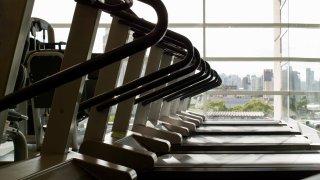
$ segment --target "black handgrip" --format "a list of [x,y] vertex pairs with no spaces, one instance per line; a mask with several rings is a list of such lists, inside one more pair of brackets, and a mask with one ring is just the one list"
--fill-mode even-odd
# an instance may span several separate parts
[[[166,32],[168,23],[167,13],[166,9],[164,5],[161,1],[155,0],[139,0],[153,7],[156,12],[158,17],[158,21],[153,30],[145,36],[135,40],[129,43],[96,57],[92,58],[89,60],[80,64],[73,66],[41,80],[29,86],[14,93],[7,95],[0,100],[0,111],[4,110],[14,105],[22,102],[44,92],[62,85],[108,65],[121,60],[127,57],[145,49],[157,43],[162,39]],[[123,18],[128,18],[133,21],[137,23],[143,23],[145,20],[138,18],[127,13],[124,12],[119,14],[121,14]]]
[[133,90],[116,97],[112,99],[106,101],[100,104],[96,107],[97,111],[102,111],[107,108],[111,106],[140,94],[147,91],[159,86],[176,79],[180,77],[184,76],[196,70],[200,63],[200,58],[194,58],[194,62],[191,66],[181,70],[173,73],[158,80],[154,81],[153,81],[143,86],[141,86]]

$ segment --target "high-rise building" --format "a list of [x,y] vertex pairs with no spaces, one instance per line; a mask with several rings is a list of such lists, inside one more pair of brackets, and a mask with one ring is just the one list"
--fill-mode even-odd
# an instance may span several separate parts
[[[271,69],[264,69],[263,80],[263,90],[266,91],[272,91],[273,89],[273,70]],[[268,99],[272,99],[274,97],[271,95],[265,95],[264,98]]]
[[242,80],[242,86],[244,90],[251,90],[251,82],[250,75],[245,76]]
[[268,91],[272,91],[273,89],[273,70],[271,69],[264,69],[263,80],[263,90]]
[[313,90],[314,78],[314,70],[313,72],[310,68],[306,68],[306,90]]
[[252,75],[251,78],[251,89],[254,91],[263,90],[263,80],[261,76],[259,77],[255,75]]
[[300,72],[292,70],[292,68],[290,65],[289,70],[289,90],[301,90],[301,83],[300,76]]

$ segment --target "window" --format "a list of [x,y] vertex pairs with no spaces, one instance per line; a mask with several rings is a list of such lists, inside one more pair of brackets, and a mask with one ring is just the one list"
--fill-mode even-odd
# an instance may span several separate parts
[[206,28],[206,56],[209,57],[272,57],[273,55],[274,42],[273,39],[273,29],[265,28]]
[[273,23],[273,1],[269,0],[258,0],[260,1],[252,0],[206,0],[206,22],[209,23]]

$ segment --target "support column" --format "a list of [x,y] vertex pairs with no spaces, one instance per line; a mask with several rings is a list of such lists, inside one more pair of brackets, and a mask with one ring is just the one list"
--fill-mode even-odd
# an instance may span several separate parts
[[[281,63],[280,61],[276,61],[275,63],[274,61],[274,91],[280,91],[281,89],[281,74],[282,76],[281,69]],[[281,29],[280,27],[274,29],[274,57],[281,57],[281,33]],[[282,120],[282,97],[279,95],[274,95],[274,119],[280,120],[281,118]],[[280,15],[280,8],[281,4],[279,0],[274,0],[274,23],[279,23],[281,22]]]
[[[114,123],[112,129],[112,136],[118,138],[116,137],[120,137],[125,134],[128,129],[130,121],[134,103],[135,97],[128,99],[118,104],[115,116]],[[123,83],[124,84],[128,83],[136,79],[140,76],[142,69],[146,50],[143,50],[129,57],[129,58],[124,78]]]
[[[177,108],[179,105],[180,100],[178,99],[176,99],[170,102],[163,101],[162,108],[160,112],[161,115],[168,116],[171,114],[176,114]],[[173,62],[173,64],[178,62],[182,60],[181,59],[174,57]],[[168,83],[168,85],[172,84],[180,80],[180,78],[178,79],[176,79]]]
[[[102,112],[98,112],[95,106],[90,109],[89,118],[85,134],[84,140],[88,140],[103,141],[108,122],[107,118],[109,117],[110,109],[107,109]],[[95,89],[94,97],[102,93],[111,91],[116,87],[119,76],[121,65],[121,60],[110,65],[105,67],[99,71],[99,75]],[[109,34],[105,50],[107,52],[115,48],[123,45],[127,42],[129,34],[129,26],[121,25],[116,18],[113,18],[109,33]]]
[[[161,99],[154,101],[150,106],[150,111],[148,116],[151,123],[156,124],[159,119],[160,115],[160,112],[163,101]],[[170,65],[173,57],[171,55],[165,54],[162,57],[161,63],[160,65],[160,69],[166,67]],[[165,87],[165,85],[163,85],[156,88],[156,90],[159,89],[163,87]],[[166,103],[165,101],[164,103]]]
[[[84,76],[82,78],[75,80],[56,89],[53,98],[50,115],[43,144],[42,154],[64,154],[68,149],[68,145],[69,135],[75,126],[74,125],[78,111],[79,100],[80,100],[84,84]],[[102,11],[77,3],[74,14],[73,20],[71,26],[67,44],[65,51],[64,58],[61,65],[61,70],[85,61],[90,58],[94,42],[101,13]]]
[[[149,57],[147,63],[145,74],[145,76],[149,74],[158,70],[163,53],[163,49],[153,46],[150,51]],[[150,109],[150,104],[143,106],[140,102],[137,106],[137,108],[135,116],[134,124],[140,124],[145,125],[147,120],[147,115]],[[142,96],[152,92],[154,91],[152,90],[149,91],[142,94],[140,95]]]

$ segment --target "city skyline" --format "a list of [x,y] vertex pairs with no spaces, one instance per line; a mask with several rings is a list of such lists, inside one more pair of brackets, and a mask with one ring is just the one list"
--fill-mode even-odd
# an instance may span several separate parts
[[[260,75],[254,74],[247,74],[246,76],[242,77],[236,74],[231,74],[221,73],[220,75],[223,82],[222,84],[223,88],[231,89],[236,90],[260,90],[273,91],[273,69],[263,69]],[[306,74],[302,79],[301,74],[302,72],[294,70],[292,66],[288,66],[288,68],[282,70],[282,90],[299,90],[320,91],[320,80],[315,78],[315,71],[310,68],[306,68],[303,73]],[[289,78],[287,77],[289,73]]]

